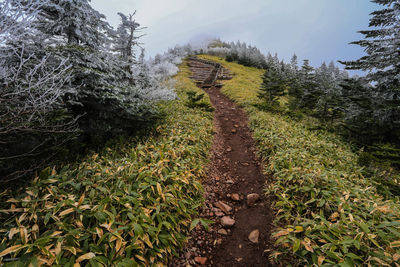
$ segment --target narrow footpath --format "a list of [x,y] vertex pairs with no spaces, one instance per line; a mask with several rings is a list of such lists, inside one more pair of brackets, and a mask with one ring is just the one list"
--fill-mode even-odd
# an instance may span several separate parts
[[219,64],[195,58],[191,58],[188,63],[193,74],[191,78],[208,93],[215,111],[214,125],[216,134],[215,134],[210,165],[208,169],[208,179],[204,182],[206,202],[199,217],[208,219],[215,222],[207,232],[200,225],[192,231],[190,239],[181,256],[173,262],[171,266],[215,266],[226,267],[241,266],[245,267],[270,266],[268,259],[269,251],[271,244],[269,240],[273,217],[269,202],[265,196],[263,190],[266,186],[267,178],[262,172],[261,163],[256,154],[256,147],[250,130],[246,113],[227,97],[220,92],[222,84],[218,84],[217,79],[232,79],[231,73]]

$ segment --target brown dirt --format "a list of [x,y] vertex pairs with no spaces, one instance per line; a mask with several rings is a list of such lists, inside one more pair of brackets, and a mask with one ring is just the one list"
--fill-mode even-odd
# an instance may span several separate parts
[[[206,202],[199,216],[217,222],[211,226],[209,231],[205,231],[203,227],[199,226],[194,229],[181,257],[174,260],[171,266],[199,265],[200,259],[195,257],[207,258],[206,266],[234,267],[239,266],[247,267],[272,266],[268,260],[269,251],[271,247],[270,234],[272,226],[273,214],[268,199],[263,192],[268,178],[263,175],[260,160],[256,155],[256,147],[249,127],[246,113],[227,97],[221,93],[218,88],[214,86],[204,89],[209,95],[215,111],[214,123],[215,131],[214,143],[212,149],[211,162],[208,168],[208,178],[204,183]],[[232,228],[226,230],[228,235],[222,235],[217,232],[223,228],[220,223],[221,216],[229,216],[236,221]],[[253,207],[249,207],[246,203],[246,196],[252,193],[258,193],[261,197]],[[225,215],[216,205],[221,200],[234,209]],[[260,230],[259,243],[255,244],[249,241],[248,236],[254,230]],[[232,194],[239,194],[241,200],[237,201],[232,199]],[[209,67],[215,69],[214,65]]]

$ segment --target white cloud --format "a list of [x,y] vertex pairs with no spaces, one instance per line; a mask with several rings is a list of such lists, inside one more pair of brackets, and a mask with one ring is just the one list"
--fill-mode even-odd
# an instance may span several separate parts
[[359,38],[355,31],[367,28],[369,14],[375,6],[366,0],[231,0],[93,0],[93,6],[106,15],[113,25],[118,24],[117,12],[130,13],[137,9],[137,20],[144,26],[149,27],[145,30],[146,36],[142,39],[149,54],[153,55],[179,43],[185,43],[191,40],[197,40],[202,37],[220,37],[227,40],[242,40],[256,45],[264,51],[278,52],[282,57],[289,58],[295,51],[302,57],[308,57],[319,64],[323,60],[339,59],[348,58],[351,53],[355,58],[363,52],[358,48],[357,52],[346,43]]

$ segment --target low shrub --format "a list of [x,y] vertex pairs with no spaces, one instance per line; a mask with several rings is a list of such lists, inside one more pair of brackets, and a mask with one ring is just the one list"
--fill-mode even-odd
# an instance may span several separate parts
[[186,103],[186,106],[190,108],[199,108],[209,112],[213,112],[214,110],[214,109],[209,102],[206,102],[202,101],[204,97],[204,93],[198,94],[197,93],[193,91],[186,92],[188,100]]

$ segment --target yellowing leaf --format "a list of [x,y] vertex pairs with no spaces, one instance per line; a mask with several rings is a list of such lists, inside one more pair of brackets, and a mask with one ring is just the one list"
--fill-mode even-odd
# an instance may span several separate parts
[[393,259],[396,263],[400,258],[400,254],[397,254],[397,253],[393,255]]
[[313,248],[308,244],[306,242],[302,241],[301,244],[303,244],[307,251],[312,252],[314,252]]
[[153,248],[153,246],[148,235],[146,233],[143,237],[143,241],[151,248]]
[[116,247],[115,248],[117,253],[119,251],[122,245],[122,241],[119,237],[116,242]]
[[134,256],[143,262],[146,262],[146,259],[143,257],[139,255],[136,255]]
[[25,244],[28,243],[28,236],[27,229],[23,226],[22,225],[19,229],[22,242]]
[[96,226],[96,230],[97,234],[99,237],[100,239],[103,235],[103,230],[101,228],[97,228]]
[[339,216],[339,213],[337,212],[333,213],[329,218],[329,220],[334,221],[336,221]]
[[87,253],[79,257],[76,261],[77,263],[82,262],[82,261],[91,259],[96,256],[94,253],[90,252],[88,253]]
[[53,237],[57,236],[63,233],[62,232],[62,231],[56,231],[50,236]]
[[391,243],[390,242],[390,246],[393,248],[395,248],[400,247],[400,241],[395,241]]
[[385,206],[381,206],[376,208],[376,210],[377,210],[385,214],[390,213],[391,211],[390,207],[386,205]]
[[58,215],[61,217],[62,217],[74,212],[75,211],[74,208],[70,208],[68,209],[67,209],[63,211]]
[[273,235],[273,237],[276,237],[274,238],[278,237],[288,235],[290,232],[286,230],[282,230],[284,231],[279,231],[279,232]]
[[163,193],[161,185],[158,183],[157,184],[157,189],[158,193],[162,198],[165,202],[165,197]]
[[80,198],[78,202],[78,206],[80,206],[83,202],[85,198],[85,194],[83,193]]
[[321,255],[319,256],[318,257],[318,264],[320,267],[323,263],[325,259],[325,257]]
[[17,251],[23,248],[24,246],[20,244],[18,245],[16,245],[8,248],[1,252],[0,253],[0,257],[4,257],[4,256]]
[[58,242],[55,250],[55,254],[58,255],[59,255],[61,251],[62,243],[60,242]]
[[299,233],[304,231],[303,227],[301,226],[296,226],[295,229],[295,233]]
[[12,228],[11,230],[10,228],[9,235],[8,236],[10,240],[12,239],[15,234],[19,232],[20,231],[16,228]]

